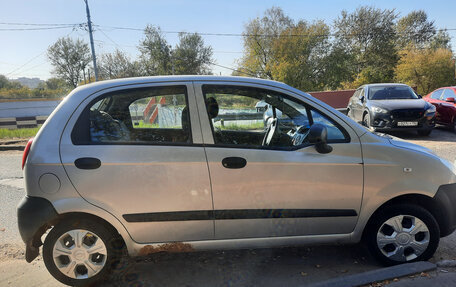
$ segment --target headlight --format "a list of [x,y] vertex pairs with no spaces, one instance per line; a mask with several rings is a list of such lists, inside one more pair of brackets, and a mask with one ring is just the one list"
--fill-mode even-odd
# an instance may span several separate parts
[[431,104],[429,108],[425,111],[425,116],[428,116],[434,114],[436,112],[436,108],[435,106]]
[[378,113],[388,113],[388,110],[378,107],[372,107],[373,112]]

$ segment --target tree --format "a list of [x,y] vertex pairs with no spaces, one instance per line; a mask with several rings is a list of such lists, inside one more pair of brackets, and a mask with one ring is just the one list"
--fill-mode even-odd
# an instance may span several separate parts
[[330,28],[322,21],[317,21],[311,24],[301,20],[296,24],[282,31],[280,35],[272,44],[271,53],[274,60],[269,64],[271,77],[279,81],[282,81],[299,89],[310,91],[320,90],[324,88],[326,81],[325,77],[326,71],[326,64],[325,60],[330,49],[329,34],[330,36]]
[[103,54],[100,58],[99,67],[99,71],[101,78],[106,79],[110,79],[131,77],[142,76],[143,74],[140,67],[138,62],[133,62],[126,54],[116,49],[113,53]]
[[171,74],[172,70],[171,55],[171,48],[168,44],[162,33],[160,28],[148,25],[144,31],[145,39],[140,42],[139,49],[141,53],[140,58],[141,63],[143,64],[146,75],[167,75]]
[[417,86],[417,90],[419,94],[425,94],[437,88],[454,84],[454,64],[453,55],[450,49],[437,48],[439,49],[411,49],[401,51],[401,58],[395,70],[396,78],[397,81],[406,83],[412,86]]
[[56,90],[60,89],[64,90],[68,89],[68,85],[63,79],[57,78],[49,78],[45,83],[45,88],[51,90]]
[[398,43],[399,47],[403,49],[408,45],[413,45],[414,47],[418,47],[422,48],[428,44],[436,33],[436,30],[434,25],[434,21],[430,21],[425,11],[421,10],[413,11],[398,20],[396,28],[398,35]]
[[368,69],[369,72],[364,72],[366,81],[370,82],[375,81],[386,82],[391,81],[394,77],[394,68],[397,62],[398,58],[396,47],[396,39],[395,20],[397,17],[396,11],[387,9],[382,10],[371,7],[362,6],[352,13],[346,11],[342,11],[341,16],[334,21],[335,35],[334,48],[347,54],[351,60],[344,69],[348,71],[352,79],[359,78],[364,69]]
[[273,7],[265,11],[263,18],[256,18],[251,21],[245,26],[244,37],[244,55],[240,62],[240,66],[239,70],[244,71],[248,74],[263,78],[274,79],[272,71],[272,65],[277,64],[278,60],[275,58],[273,49],[274,43],[286,29],[292,28],[293,21],[289,17],[285,15],[282,9],[277,7]]
[[451,50],[451,43],[450,45],[451,38],[448,33],[447,31],[441,30],[432,38],[430,45],[429,45],[431,49],[436,49],[441,48]]
[[54,67],[53,73],[57,76],[65,80],[70,86],[75,87],[77,86],[81,79],[83,70],[87,67],[91,60],[91,56],[89,46],[81,40],[74,40],[68,37],[58,39],[56,43],[49,47],[47,52],[48,58]]
[[9,84],[9,80],[5,77],[7,76],[1,75],[0,76],[0,89],[7,88]]
[[213,54],[211,46],[205,46],[202,37],[196,33],[192,34],[179,33],[179,43],[172,52],[172,56],[173,74],[183,75],[184,74],[190,75],[191,74],[210,74],[211,72],[210,66],[213,61],[212,56]]

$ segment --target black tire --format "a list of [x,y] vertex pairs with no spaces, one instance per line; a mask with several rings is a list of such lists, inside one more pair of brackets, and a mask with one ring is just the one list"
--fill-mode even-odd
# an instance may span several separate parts
[[[46,237],[43,248],[43,258],[46,267],[52,276],[59,281],[64,284],[72,286],[92,286],[107,279],[113,268],[119,261],[122,254],[122,250],[123,246],[119,243],[121,237],[117,234],[113,234],[112,230],[103,224],[87,218],[80,218],[82,219],[65,220],[58,223],[49,233]],[[86,230],[95,234],[98,238],[97,240],[101,239],[106,247],[106,258],[105,263],[101,270],[92,277],[83,279],[72,278],[61,272],[54,261],[53,254],[53,249],[56,242],[61,236],[72,230],[82,230]]]
[[370,118],[370,114],[368,112],[363,115],[362,124],[366,127],[370,129],[371,127],[370,121],[371,122]]
[[[370,252],[378,261],[387,266],[430,259],[435,252],[438,246],[440,238],[440,231],[439,226],[432,214],[421,206],[409,204],[402,204],[385,207],[377,213],[376,213],[365,230],[364,237]],[[412,255],[410,260],[406,257],[404,261],[393,260],[385,255],[377,244],[377,233],[382,232],[380,229],[386,221],[396,216],[400,216],[400,215],[418,218],[425,224],[428,230],[428,238],[426,239],[427,235],[422,235],[423,240],[427,240],[428,244],[424,251],[420,255],[415,258],[411,258],[417,255]],[[385,246],[383,247],[384,252],[388,252],[387,248],[393,248],[390,246]],[[407,245],[403,245],[404,249],[411,248]],[[402,228],[404,228],[404,221],[402,221]],[[396,251],[399,249],[395,249],[390,252]]]
[[432,130],[433,129],[425,129],[423,130],[419,130],[417,131],[418,135],[423,136],[429,136],[431,134]]

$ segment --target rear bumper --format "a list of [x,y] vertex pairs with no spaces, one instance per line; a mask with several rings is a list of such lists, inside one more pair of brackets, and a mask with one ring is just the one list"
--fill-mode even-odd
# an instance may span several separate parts
[[26,258],[27,262],[30,262],[38,256],[39,252],[39,248],[42,244],[41,240],[41,236],[50,226],[50,224],[58,215],[53,206],[48,200],[42,198],[25,196],[19,204],[17,208],[18,225],[20,234],[26,245]]
[[448,184],[440,186],[434,198],[435,203],[437,208],[437,219],[439,223],[440,227],[441,237],[448,236],[456,230],[456,183],[452,184]]

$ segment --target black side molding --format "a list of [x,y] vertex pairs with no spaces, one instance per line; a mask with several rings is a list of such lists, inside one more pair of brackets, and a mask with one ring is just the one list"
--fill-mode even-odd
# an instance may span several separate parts
[[241,209],[235,210],[209,210],[187,211],[165,212],[149,213],[127,214],[123,215],[123,218],[128,222],[151,222],[174,221],[205,220],[255,219],[288,218],[301,218],[324,217],[348,217],[357,216],[357,212],[354,210],[342,209]]

